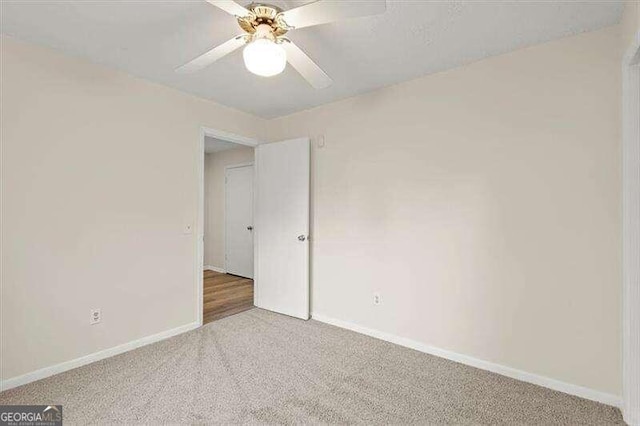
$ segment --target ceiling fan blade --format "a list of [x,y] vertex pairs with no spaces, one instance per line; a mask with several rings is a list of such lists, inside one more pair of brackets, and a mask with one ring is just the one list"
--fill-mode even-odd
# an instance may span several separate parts
[[289,40],[285,39],[282,44],[282,46],[286,52],[288,62],[316,89],[322,89],[328,87],[333,83],[332,79],[299,48],[299,47]]
[[283,12],[285,22],[290,26],[296,28],[300,28],[323,24],[345,19],[379,14],[385,12],[386,8],[386,0],[375,0],[359,1],[353,0],[347,1],[325,0],[318,0],[318,1],[308,4]]
[[175,71],[181,73],[191,73],[202,69],[210,65],[216,61],[246,44],[246,40],[244,35],[240,35],[212,49],[189,62],[177,68]]
[[242,17],[247,16],[249,13],[248,9],[231,0],[205,0],[209,3],[223,10],[232,15]]

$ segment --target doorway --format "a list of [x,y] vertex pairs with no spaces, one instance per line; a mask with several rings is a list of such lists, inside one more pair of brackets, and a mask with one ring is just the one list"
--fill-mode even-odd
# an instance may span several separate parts
[[197,257],[197,311],[202,325],[256,307],[306,320],[310,317],[309,252],[310,139],[306,137],[276,142],[266,143],[216,130],[202,128],[200,141],[199,182],[199,202],[196,245]]
[[253,253],[253,204],[254,166],[254,145],[252,141],[241,140],[229,135],[208,133],[203,136],[204,142],[202,211],[203,221],[202,251],[203,265],[200,272],[202,279],[202,324],[204,324],[254,308]]

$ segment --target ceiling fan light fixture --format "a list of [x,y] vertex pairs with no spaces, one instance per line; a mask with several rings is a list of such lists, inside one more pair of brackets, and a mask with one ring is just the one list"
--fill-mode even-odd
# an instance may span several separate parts
[[175,70],[184,73],[199,71],[225,56],[244,46],[243,56],[246,68],[251,72],[260,76],[274,76],[284,71],[287,62],[314,88],[323,89],[332,84],[331,78],[301,49],[292,41],[283,37],[291,30],[330,23],[338,20],[379,14],[386,10],[386,0],[364,1],[318,0],[286,10],[274,5],[253,2],[245,7],[233,0],[206,0],[206,1],[233,16],[244,33],[204,53]]
[[285,50],[277,43],[267,38],[258,38],[245,46],[243,53],[243,57],[246,68],[251,72],[259,76],[268,77],[274,76],[283,72],[286,66],[287,59]]

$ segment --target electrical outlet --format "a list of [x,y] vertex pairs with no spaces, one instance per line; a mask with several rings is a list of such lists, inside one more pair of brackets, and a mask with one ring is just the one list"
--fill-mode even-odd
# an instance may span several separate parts
[[374,305],[380,305],[381,303],[381,297],[379,293],[374,293],[373,296],[373,301]]
[[101,319],[101,310],[99,309],[95,309],[91,311],[90,324],[93,325],[100,323]]

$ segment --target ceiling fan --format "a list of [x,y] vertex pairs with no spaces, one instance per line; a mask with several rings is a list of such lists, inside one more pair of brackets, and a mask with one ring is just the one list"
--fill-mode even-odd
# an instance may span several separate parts
[[285,11],[276,6],[262,3],[252,3],[245,7],[231,0],[206,0],[211,4],[236,17],[239,25],[245,33],[237,36],[214,48],[176,69],[179,72],[194,72],[204,68],[241,47],[244,46],[243,57],[245,65],[250,72],[265,77],[273,76],[283,72],[288,61],[315,89],[322,89],[332,84],[332,79],[296,45],[284,36],[290,30],[324,24],[342,19],[379,14],[386,10],[386,0],[368,1],[321,0]]

